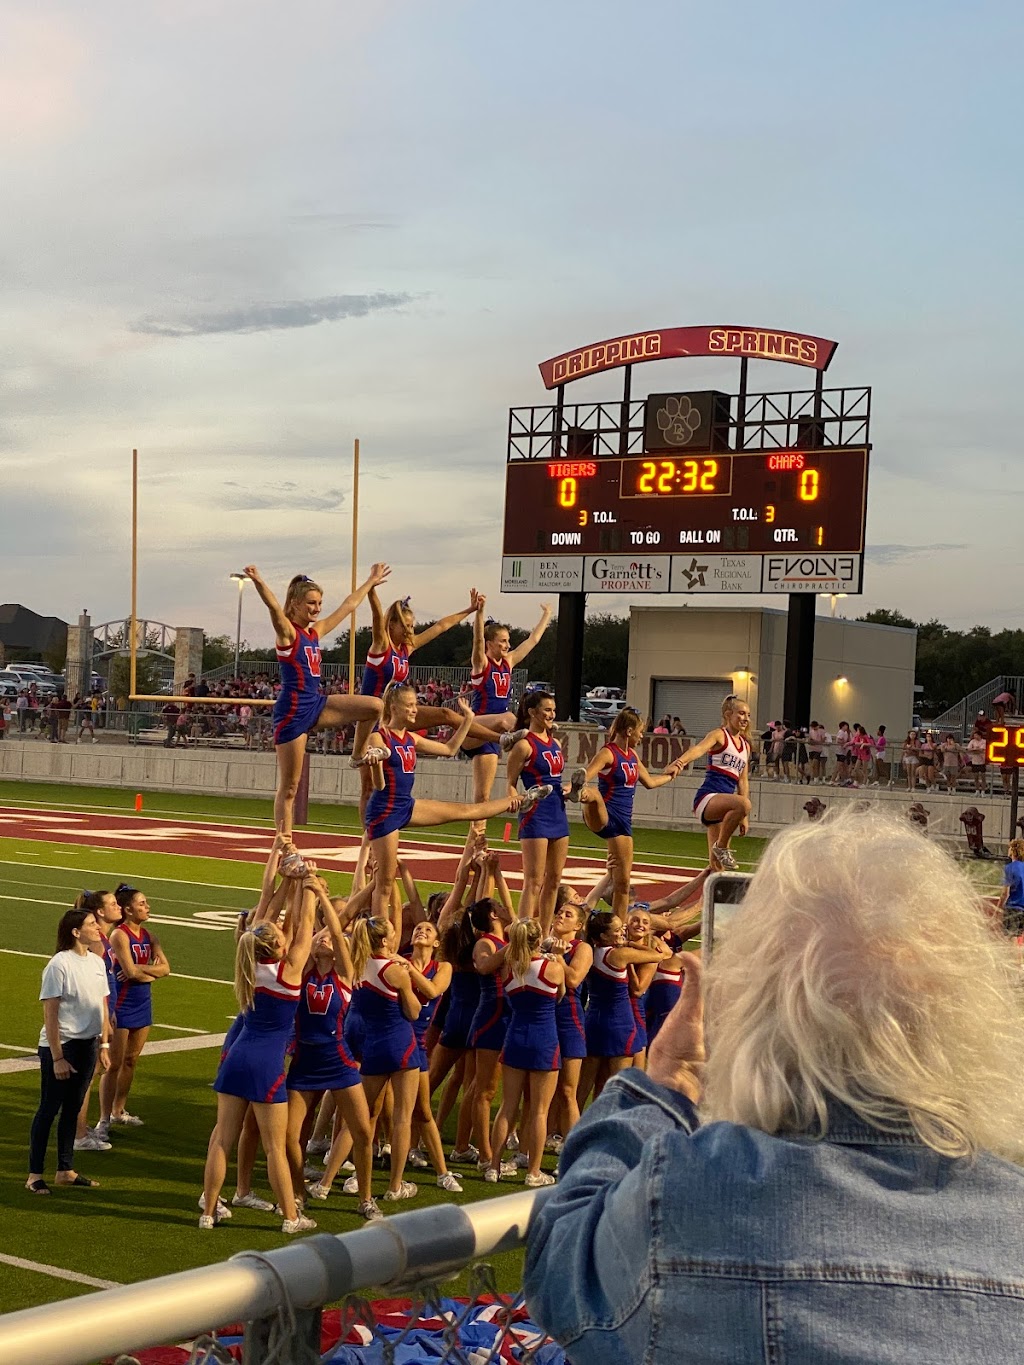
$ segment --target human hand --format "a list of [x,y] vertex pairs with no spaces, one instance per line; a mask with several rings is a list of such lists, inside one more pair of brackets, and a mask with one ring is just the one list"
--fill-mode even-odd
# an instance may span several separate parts
[[473,718],[475,714],[463,696],[457,699],[457,707],[463,719]]
[[76,1070],[66,1058],[62,1057],[53,1061],[54,1076],[59,1080],[65,1080],[69,1079],[71,1075],[75,1074]]
[[258,570],[255,565],[249,565],[244,567],[244,573],[249,579],[255,583],[261,582],[262,580]]
[[376,562],[371,564],[369,576],[371,586],[375,587],[385,582],[391,574],[391,567],[387,563],[381,562]]
[[483,612],[486,606],[487,599],[485,594],[477,592],[476,597],[476,610],[479,612]]
[[522,796],[516,789],[509,789],[508,796],[508,805],[507,809],[510,813],[518,810],[522,802]]
[[109,1071],[111,1066],[111,1058],[109,1045],[106,1047],[101,1047],[99,1051],[99,1057],[101,1066],[104,1072]]
[[696,1104],[701,1096],[701,1072],[705,1059],[703,1016],[702,972],[700,959],[693,953],[680,953],[679,957],[685,971],[681,995],[649,1048],[647,1072],[650,1077],[658,1083],[683,1094]]

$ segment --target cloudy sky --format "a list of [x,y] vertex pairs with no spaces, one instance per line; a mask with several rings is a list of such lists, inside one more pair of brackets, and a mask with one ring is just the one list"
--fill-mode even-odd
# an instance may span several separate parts
[[[866,596],[846,609],[884,605],[959,625],[1017,625],[1024,484],[1014,412],[1022,306],[1019,58],[1024,28],[1019,5],[876,0],[840,7],[804,3],[692,5],[682,0],[362,0],[175,0],[169,3],[2,0],[0,14],[0,598],[73,620],[84,606],[99,623],[129,609],[130,449],[141,450],[140,615],[234,634],[236,591],[226,575],[253,561],[276,583],[301,570],[323,579],[329,606],[349,584],[352,438],[361,437],[360,562],[386,557],[423,617],[458,606],[474,582],[515,622],[530,623],[540,605],[530,597],[498,598],[505,429],[509,405],[546,401],[536,363],[567,348],[640,328],[729,322],[801,330],[840,341],[826,382],[875,386]],[[633,391],[735,386],[735,368],[700,361],[639,368]],[[807,387],[807,371],[754,365],[751,387]],[[579,397],[619,397],[620,376],[578,383]],[[262,644],[270,632],[250,595],[242,633]]]

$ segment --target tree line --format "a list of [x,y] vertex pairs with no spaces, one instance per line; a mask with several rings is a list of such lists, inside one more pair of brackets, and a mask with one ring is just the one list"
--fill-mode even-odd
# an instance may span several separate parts
[[972,691],[999,675],[1024,675],[1024,630],[1005,629],[994,633],[988,626],[976,625],[965,631],[954,630],[935,618],[919,623],[896,609],[880,608],[860,616],[857,620],[917,629],[916,680],[924,689],[917,709],[925,716],[938,714],[954,705]]

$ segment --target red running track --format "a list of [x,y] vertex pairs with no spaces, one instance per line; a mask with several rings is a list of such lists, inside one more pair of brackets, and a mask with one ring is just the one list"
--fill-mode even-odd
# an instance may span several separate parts
[[[269,853],[273,836],[266,828],[198,822],[171,821],[130,814],[54,813],[5,807],[0,813],[0,837],[134,851],[149,851],[263,864]],[[462,848],[418,838],[410,833],[403,840],[401,855],[420,882],[451,883],[454,879]],[[353,835],[298,831],[295,836],[296,845],[325,870],[352,872],[361,841]],[[632,882],[650,892],[650,900],[663,895],[694,876],[698,869],[639,861],[634,867]],[[604,848],[596,846],[593,856],[573,854],[567,859],[565,880],[587,889],[604,875]],[[506,880],[514,887],[522,885],[521,861],[517,843],[497,846]]]

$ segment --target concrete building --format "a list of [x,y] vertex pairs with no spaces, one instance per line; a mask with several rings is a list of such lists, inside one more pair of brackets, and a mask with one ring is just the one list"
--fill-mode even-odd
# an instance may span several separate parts
[[[679,717],[690,735],[700,736],[720,721],[720,700],[730,691],[748,699],[758,729],[783,717],[787,613],[771,608],[705,608],[647,605],[631,609],[627,693],[630,702],[657,718],[666,713]],[[883,723],[892,742],[900,742],[910,726],[913,711],[916,649],[916,630],[820,616],[816,622],[811,716],[833,734],[840,721],[860,722],[872,733]]]

